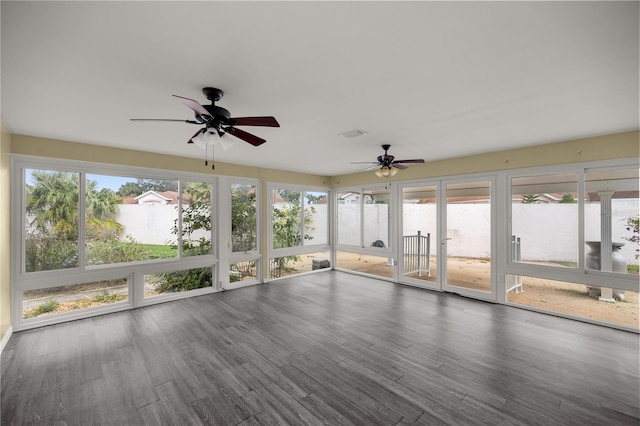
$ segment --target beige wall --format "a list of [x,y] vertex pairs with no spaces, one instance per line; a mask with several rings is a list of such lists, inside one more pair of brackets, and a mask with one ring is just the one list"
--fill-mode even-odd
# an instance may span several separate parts
[[215,161],[215,171],[208,167],[204,167],[202,159],[197,159],[139,151],[107,147],[13,134],[12,138],[11,153],[15,154],[39,156],[81,161],[97,162],[102,163],[188,172],[206,173],[224,176],[235,176],[279,182],[295,182],[303,185],[318,186],[327,185],[329,178],[301,173],[290,172],[273,169],[260,168],[224,163]]
[[10,263],[11,257],[10,252],[11,248],[10,241],[10,166],[11,136],[0,119],[0,342],[4,339],[11,326],[11,276]]
[[538,166],[564,164],[609,159],[636,157],[640,156],[640,132],[635,131],[534,146],[509,150],[436,161],[410,165],[408,169],[399,172],[394,178],[382,179],[375,176],[373,171],[339,176],[331,178],[330,186],[346,186],[385,181],[394,181],[494,171]]

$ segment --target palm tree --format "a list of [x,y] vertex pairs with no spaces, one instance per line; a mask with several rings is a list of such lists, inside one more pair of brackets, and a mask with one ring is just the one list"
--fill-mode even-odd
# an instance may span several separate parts
[[27,188],[26,210],[28,215],[33,215],[32,223],[40,233],[51,233],[60,238],[71,240],[77,239],[78,227],[78,174],[65,172],[33,170],[32,177],[35,181],[34,185]]
[[[51,234],[59,239],[72,240],[77,240],[78,236],[79,212],[79,175],[74,173],[55,171],[33,170],[31,175],[35,183],[27,188],[27,197],[26,208],[27,214],[33,217],[31,224],[42,234]],[[97,181],[88,180],[86,184],[86,213],[87,231],[94,236],[98,236],[107,231],[121,232],[122,227],[115,219],[121,199],[110,189],[97,190]]]
[[102,236],[107,236],[120,233],[123,229],[122,225],[115,220],[118,213],[118,205],[123,201],[112,190],[105,188],[97,190],[97,182],[89,179],[86,183],[86,225],[88,238],[98,238]]

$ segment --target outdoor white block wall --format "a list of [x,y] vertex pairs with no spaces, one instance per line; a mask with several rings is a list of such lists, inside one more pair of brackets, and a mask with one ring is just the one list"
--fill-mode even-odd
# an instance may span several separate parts
[[305,241],[305,244],[327,244],[329,240],[328,205],[324,204],[314,204],[313,207],[316,212],[311,214],[312,220],[312,226],[314,229],[308,231],[307,234],[314,238],[310,240]]
[[[380,204],[366,204],[364,207],[364,246],[369,246],[375,241],[380,240],[384,242],[385,246],[389,247],[388,216],[388,205]],[[339,206],[338,241],[341,244],[360,246],[360,206],[357,204],[345,204]]]
[[[177,205],[166,205],[149,203],[147,204],[119,204],[119,214],[116,219],[124,228],[122,233],[122,237],[130,236],[140,243],[162,245],[169,243],[175,244],[176,236],[171,231],[178,216]],[[189,237],[196,240],[202,237],[209,238],[209,233],[202,231],[197,231]]]
[[[513,217],[518,217],[513,226],[513,234],[521,238],[522,259],[540,261],[577,261],[577,204],[529,204],[513,203],[512,208]],[[448,206],[449,236],[453,239],[448,241],[449,255],[481,258],[489,256],[489,244],[491,231],[489,227],[490,206],[486,204],[452,204]],[[170,232],[177,217],[176,205],[145,204],[141,205],[120,205],[120,214],[116,220],[124,226],[123,236],[130,235],[139,242],[151,244],[165,244],[176,239]],[[419,229],[424,236],[431,231],[431,249],[433,255],[438,247],[435,232],[436,205],[432,204],[404,204],[403,209],[403,235],[416,235]],[[364,205],[364,225],[365,246],[379,239],[389,246],[388,219],[388,205],[380,204]],[[360,209],[358,205],[340,205],[339,240],[341,244],[359,245],[359,221]],[[637,264],[635,245],[623,239],[632,235],[625,227],[625,220],[614,220],[612,224],[613,241],[624,242],[621,252],[629,264]],[[585,240],[600,240],[600,203],[585,204]],[[308,243],[315,244],[325,242],[328,225],[327,205],[314,205],[316,212],[313,216],[313,230],[308,233],[315,238]],[[613,216],[625,218],[638,216],[638,200],[613,200]]]

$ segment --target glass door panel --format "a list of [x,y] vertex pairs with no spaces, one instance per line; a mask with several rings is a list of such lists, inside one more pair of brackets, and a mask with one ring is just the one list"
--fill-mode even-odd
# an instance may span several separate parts
[[437,211],[437,185],[422,185],[420,186],[408,186],[402,188],[402,241],[400,245],[401,255],[399,264],[400,268],[401,281],[423,287],[441,290],[441,286],[438,280],[438,271],[437,258],[438,254]]
[[491,194],[492,180],[487,180],[445,183],[446,193],[446,214],[444,228],[446,232],[440,240],[440,247],[446,255],[446,275],[443,289],[472,297],[494,300],[496,293],[492,277],[492,205]]

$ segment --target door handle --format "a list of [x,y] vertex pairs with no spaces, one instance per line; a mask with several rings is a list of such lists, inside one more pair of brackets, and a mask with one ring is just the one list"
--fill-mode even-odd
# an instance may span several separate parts
[[442,238],[441,240],[441,244],[443,244],[444,245],[447,240],[451,240],[453,238],[449,238],[450,237],[446,238]]

